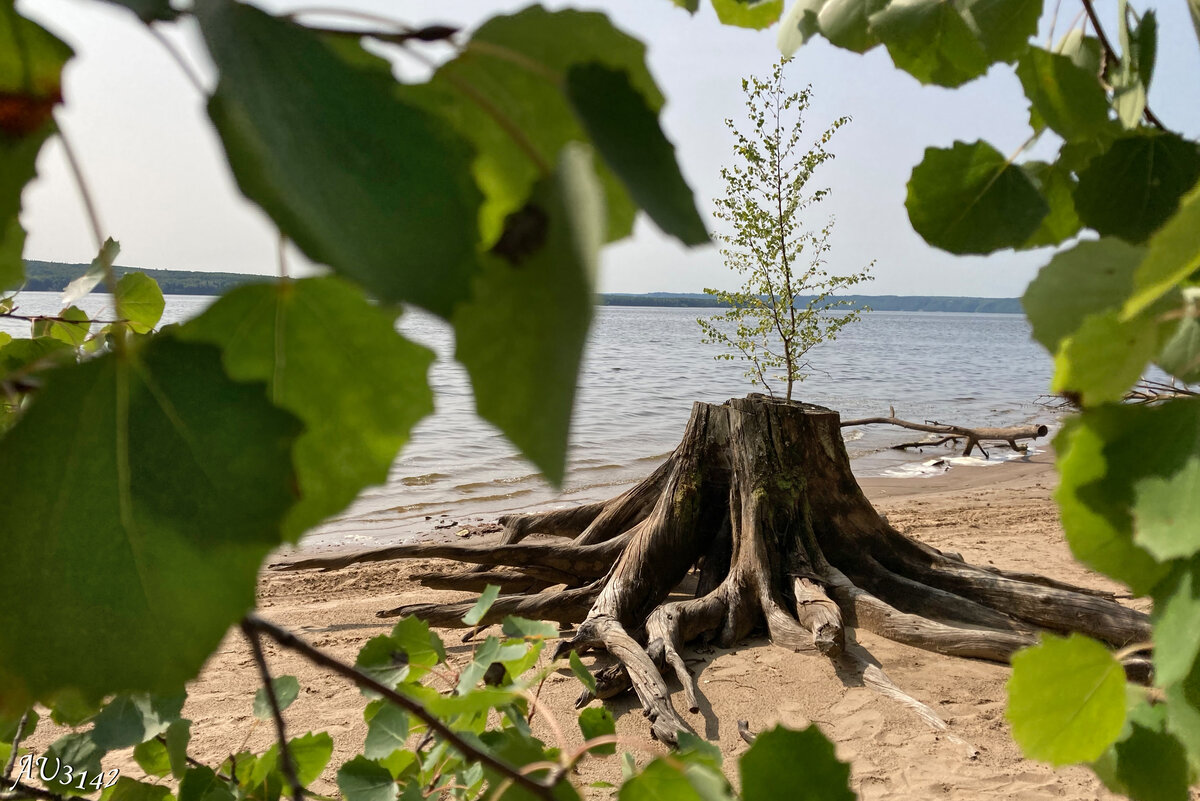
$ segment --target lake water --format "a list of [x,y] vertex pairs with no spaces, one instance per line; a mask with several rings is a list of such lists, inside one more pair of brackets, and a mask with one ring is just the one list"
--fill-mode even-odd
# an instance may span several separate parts
[[[718,402],[752,391],[742,361],[715,361],[716,346],[701,345],[696,318],[710,310],[636,307],[599,307],[580,376],[565,489],[554,492],[497,431],[476,418],[466,372],[449,358],[453,344],[448,326],[429,315],[411,311],[400,320],[401,331],[440,354],[429,376],[436,395],[436,413],[419,424],[385,485],[368,489],[351,507],[310,534],[309,544],[350,543],[372,545],[443,527],[488,520],[505,511],[585,502],[612,496],[648,473],[677,445],[695,400]],[[1038,421],[1054,426],[1054,413],[1034,403],[1049,385],[1053,361],[1029,336],[1029,326],[1021,315],[873,312],[843,332],[839,340],[809,354],[815,372],[794,391],[795,398],[837,409],[844,418],[886,415],[892,405],[898,417],[915,421],[936,420],[971,426],[1009,426]],[[937,466],[928,462],[953,453],[945,448],[909,454],[891,450],[889,445],[921,438],[921,434],[883,425],[844,430],[856,474],[919,477],[943,471],[951,463],[970,470],[989,464],[980,459],[950,459]],[[163,321],[176,322],[200,313],[212,298],[169,295]],[[22,314],[54,314],[58,308],[57,293],[22,293]],[[107,295],[92,295],[81,304],[93,316],[108,304]],[[0,330],[27,334],[27,324],[0,319]],[[990,464],[1012,455],[994,448]]]

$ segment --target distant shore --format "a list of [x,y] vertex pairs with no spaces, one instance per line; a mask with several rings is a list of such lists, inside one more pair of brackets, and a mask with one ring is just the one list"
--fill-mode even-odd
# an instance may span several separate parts
[[[1023,310],[1019,299],[951,296],[844,295],[838,297],[849,302],[851,308],[868,308],[879,311],[1021,314]],[[156,280],[165,294],[207,296],[218,295],[237,286],[253,282],[274,280],[272,276],[236,273],[145,269],[117,265],[114,269],[118,277],[130,271],[141,272]],[[604,306],[720,308],[722,304],[715,297],[701,293],[604,293],[596,296],[597,304]],[[88,265],[27,260],[25,291],[61,292],[70,281],[87,271]],[[805,302],[810,298],[803,296],[797,300]]]

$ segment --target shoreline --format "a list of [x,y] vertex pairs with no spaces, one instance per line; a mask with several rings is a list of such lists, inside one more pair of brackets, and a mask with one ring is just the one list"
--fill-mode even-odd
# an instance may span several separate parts
[[[731,650],[698,643],[684,648],[683,657],[698,676],[701,713],[687,714],[677,682],[669,680],[676,708],[697,733],[720,747],[730,779],[737,782],[737,759],[748,748],[737,733],[737,720],[746,719],[755,733],[780,723],[799,729],[816,722],[835,744],[838,757],[851,763],[852,786],[863,801],[1018,799],[1030,801],[1117,801],[1085,767],[1056,769],[1022,758],[1004,718],[1007,665],[949,657],[900,645],[863,631],[847,629],[847,647],[863,649],[903,690],[934,709],[947,723],[952,737],[936,732],[909,710],[873,692],[828,659],[775,648],[761,632]],[[1051,452],[981,470],[954,470],[927,479],[865,479],[860,483],[874,505],[899,531],[940,549],[958,552],[969,562],[1018,571],[1039,573],[1084,586],[1120,591],[1121,587],[1075,563],[1062,537],[1052,493],[1057,483]],[[396,621],[377,619],[374,612],[406,603],[459,601],[475,597],[468,593],[425,589],[411,580],[413,574],[449,566],[441,559],[362,564],[327,573],[262,571],[257,594],[259,613],[337,658],[352,662],[368,639],[388,632]],[[251,716],[253,698],[259,684],[247,643],[234,626],[190,687],[184,716],[193,721],[191,755],[212,766],[243,747],[261,753],[274,743],[274,726]],[[295,674],[302,688],[298,699],[285,713],[290,738],[325,729],[334,738],[333,760],[310,789],[325,795],[336,794],[336,769],[362,750],[367,728],[362,716],[365,700],[354,686],[267,642],[265,650],[273,675]],[[553,745],[561,729],[563,747],[572,748],[583,742],[574,720],[574,701],[582,686],[566,667],[547,676],[533,730]],[[639,767],[666,749],[652,739],[636,698],[628,694],[608,701],[624,750],[632,752]],[[595,781],[621,782],[620,756],[588,758],[574,777],[586,798],[608,799],[612,792],[587,787]],[[475,644],[500,629],[497,625],[464,644],[461,629],[440,629],[453,671],[470,661]],[[40,752],[64,731],[45,721],[28,744]],[[128,749],[104,761],[133,778],[141,774]],[[594,669],[598,657],[587,655],[583,662]],[[1149,602],[1141,598],[1132,605],[1147,611]]]
[[[694,644],[684,655],[699,677],[702,713],[682,715],[699,733],[720,746],[729,776],[736,778],[736,759],[747,748],[736,732],[737,719],[748,719],[753,732],[781,723],[798,728],[815,721],[836,744],[839,757],[852,763],[852,782],[861,799],[918,801],[934,797],[957,799],[1113,799],[1093,775],[1079,766],[1058,770],[1021,758],[1003,717],[1008,666],[942,656],[904,646],[856,630],[851,646],[864,648],[905,691],[934,708],[949,724],[951,732],[979,750],[974,759],[962,746],[937,733],[909,711],[858,685],[827,660],[774,648],[761,634],[733,650]],[[1052,454],[1045,452],[983,471],[955,470],[928,479],[863,479],[863,490],[896,528],[935,547],[957,551],[968,561],[1049,575],[1086,586],[1117,589],[1115,585],[1073,561],[1062,538],[1052,492],[1057,483]],[[370,563],[332,572],[263,572],[259,589],[260,613],[335,655],[352,661],[365,640],[389,630],[393,622],[375,618],[374,611],[410,602],[461,600],[472,596],[460,592],[427,590],[411,581],[411,575],[449,564],[425,558],[407,563]],[[240,636],[230,635],[192,686],[185,714],[195,720],[193,752],[215,762],[248,736],[249,747],[262,750],[273,742],[270,725],[252,725],[251,700],[257,685],[247,649]],[[356,689],[271,646],[267,653],[276,674],[294,673],[305,689],[287,714],[291,736],[326,728],[335,739],[334,759],[313,791],[331,793],[336,768],[360,749],[367,730],[361,716],[363,701]],[[627,695],[608,702],[620,734],[641,766],[665,749],[651,740],[636,700]],[[582,742],[572,715],[579,684],[567,669],[550,674],[541,694],[546,710],[558,720],[568,747]],[[580,787],[598,781],[620,781],[620,759],[613,757],[586,760],[576,778]],[[473,645],[461,643],[462,630],[441,630],[451,664],[457,667],[470,660]],[[534,728],[549,743],[556,737],[544,720]],[[672,682],[678,709],[680,688]],[[590,789],[588,797],[608,797]]]

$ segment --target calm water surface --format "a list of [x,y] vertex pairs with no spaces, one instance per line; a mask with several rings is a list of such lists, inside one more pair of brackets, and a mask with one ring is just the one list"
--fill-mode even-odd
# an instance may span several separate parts
[[[580,378],[565,489],[556,494],[496,431],[476,418],[466,372],[451,359],[452,341],[448,326],[431,316],[411,311],[400,320],[400,330],[440,354],[429,376],[436,396],[436,413],[420,423],[384,485],[368,489],[351,507],[310,534],[309,544],[352,543],[370,545],[445,526],[490,519],[502,512],[537,506],[574,504],[609,497],[650,472],[678,443],[694,401],[720,402],[751,391],[742,361],[714,361],[715,347],[701,344],[695,318],[708,310],[625,307],[598,308]],[[810,355],[815,371],[793,394],[799,399],[837,409],[845,418],[886,415],[890,405],[903,419],[948,421],[971,426],[1017,425],[1035,420],[1053,425],[1053,414],[1033,402],[1048,390],[1052,360],[1029,336],[1029,327],[1021,315],[874,312]],[[906,454],[890,450],[889,445],[919,438],[919,433],[876,426],[846,430],[847,447],[859,476],[896,475],[919,477],[946,469],[924,463],[949,451]],[[178,322],[202,312],[212,298],[169,295],[163,322]],[[23,314],[47,314],[58,310],[57,293],[23,293],[20,297]],[[92,316],[110,314],[107,295],[92,295],[81,304]],[[0,320],[0,330],[27,334],[27,327],[14,320]],[[954,462],[983,464],[975,458]]]

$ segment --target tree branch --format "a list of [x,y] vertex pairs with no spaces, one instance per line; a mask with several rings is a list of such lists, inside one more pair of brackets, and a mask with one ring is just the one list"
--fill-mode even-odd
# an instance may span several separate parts
[[[1120,59],[1102,27],[1091,0],[1081,0],[1082,4],[1087,15],[1107,56],[1112,62],[1117,63]],[[1161,130],[1167,129],[1147,104],[1144,108],[1143,114],[1148,122]]]
[[264,690],[272,712],[279,744],[281,769],[285,777],[292,785],[294,801],[304,801],[304,794],[287,741],[285,723],[261,644],[258,631],[246,617],[240,626],[248,640],[264,686]]

